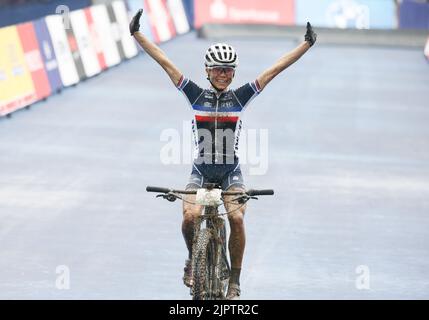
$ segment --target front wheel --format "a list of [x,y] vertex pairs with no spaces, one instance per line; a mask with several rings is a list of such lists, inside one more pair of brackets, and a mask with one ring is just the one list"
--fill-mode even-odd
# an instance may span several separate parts
[[193,294],[193,300],[209,300],[211,297],[211,281],[212,265],[211,261],[213,250],[211,250],[211,245],[212,241],[210,241],[213,237],[211,232],[207,229],[201,229],[195,242],[193,248],[192,262],[193,286],[192,290]]

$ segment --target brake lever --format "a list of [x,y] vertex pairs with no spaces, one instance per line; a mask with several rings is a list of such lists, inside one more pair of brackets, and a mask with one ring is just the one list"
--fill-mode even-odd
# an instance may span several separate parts
[[238,203],[243,204],[250,200],[251,199],[259,200],[257,199],[259,198],[252,196],[243,196],[237,199]]
[[174,195],[170,194],[160,194],[156,196],[156,198],[161,197],[171,202],[173,202],[178,198]]

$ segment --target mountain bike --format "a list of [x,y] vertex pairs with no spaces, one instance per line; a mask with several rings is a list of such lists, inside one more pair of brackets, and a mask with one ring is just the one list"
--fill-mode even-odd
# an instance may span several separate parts
[[[225,203],[224,196],[236,196],[229,202],[233,202],[243,205],[251,199],[259,199],[255,196],[268,195],[273,195],[274,191],[270,189],[265,190],[229,191],[222,191],[217,184],[205,183],[202,188],[195,190],[176,190],[172,189],[148,186],[145,191],[159,193],[156,197],[161,197],[172,202],[178,199],[190,202],[182,197],[185,195],[196,195],[196,202],[192,204],[202,205],[204,209],[202,215],[197,218],[195,225],[191,263],[192,268],[193,282],[190,292],[193,300],[224,300],[229,280],[231,270],[227,253],[227,246],[225,222],[224,216],[232,213],[233,211],[223,213],[219,213],[219,207]],[[240,207],[233,210],[237,211]]]

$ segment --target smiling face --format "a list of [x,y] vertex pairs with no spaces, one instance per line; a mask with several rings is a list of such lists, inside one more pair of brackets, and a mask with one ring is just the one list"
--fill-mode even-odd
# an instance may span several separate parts
[[206,68],[206,71],[209,79],[212,84],[217,90],[222,91],[226,89],[231,83],[233,79],[235,72],[234,68],[230,67],[212,67],[210,68]]

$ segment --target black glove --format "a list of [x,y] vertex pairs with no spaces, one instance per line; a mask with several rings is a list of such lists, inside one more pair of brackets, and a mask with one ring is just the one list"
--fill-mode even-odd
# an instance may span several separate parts
[[139,31],[140,27],[139,21],[141,16],[143,12],[143,9],[140,9],[135,15],[132,19],[129,25],[129,29],[132,37],[135,32]]
[[307,24],[307,30],[305,36],[305,41],[307,41],[312,47],[314,43],[315,43],[317,38],[317,35],[313,30],[311,25],[308,21]]

